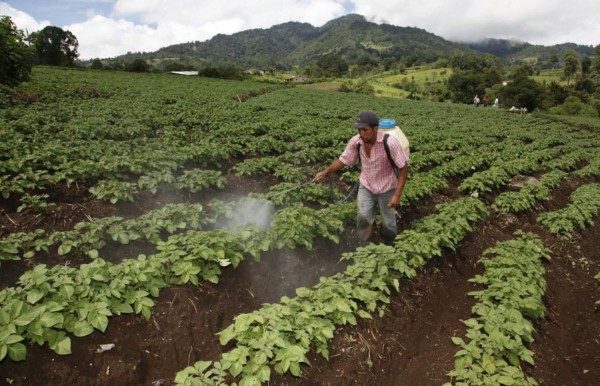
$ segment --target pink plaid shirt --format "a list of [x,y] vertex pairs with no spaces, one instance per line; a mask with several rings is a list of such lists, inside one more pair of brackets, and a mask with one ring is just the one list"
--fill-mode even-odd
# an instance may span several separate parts
[[[358,159],[357,145],[361,143],[360,152],[361,166],[360,183],[373,194],[379,194],[387,192],[396,188],[398,180],[393,171],[393,169],[385,151],[383,140],[385,134],[378,130],[376,142],[371,149],[371,156],[367,157],[364,143],[359,134],[351,138],[339,159],[343,163],[347,166],[353,166]],[[401,168],[405,166],[408,161],[408,157],[403,150],[400,144],[393,136],[389,136],[388,141],[391,156],[397,167]]]

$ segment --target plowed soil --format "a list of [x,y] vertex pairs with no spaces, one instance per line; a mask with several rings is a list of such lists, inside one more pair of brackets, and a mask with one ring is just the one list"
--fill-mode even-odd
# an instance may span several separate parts
[[[499,215],[493,212],[489,220],[480,222],[455,252],[448,251],[442,257],[432,259],[414,280],[401,282],[400,292],[394,294],[383,315],[376,315],[373,320],[360,319],[357,325],[340,328],[331,342],[329,362],[314,353],[309,354],[310,366],[303,366],[301,378],[273,374],[270,385],[440,385],[451,380],[446,374],[454,367],[453,357],[458,348],[449,339],[453,336],[464,336],[465,326],[461,321],[470,317],[474,299],[466,294],[479,288],[468,280],[483,270],[477,262],[486,248],[513,237],[513,232],[520,229],[541,235],[553,258],[546,263],[548,288],[545,296],[546,314],[536,324],[535,342],[531,345],[536,365],[526,366],[525,371],[543,385],[600,385],[600,313],[594,309],[594,302],[600,299],[600,287],[594,277],[600,270],[600,228],[598,224],[576,233],[569,242],[556,237],[537,225],[535,220],[538,213],[566,206],[569,194],[584,180],[569,180],[556,190],[551,200],[522,215]],[[216,333],[228,326],[236,315],[254,310],[267,302],[277,302],[282,295],[293,296],[296,288],[315,285],[321,276],[328,276],[345,269],[345,264],[339,261],[340,255],[359,246],[354,230],[349,228],[342,236],[339,245],[317,238],[314,251],[286,249],[264,253],[260,262],[248,259],[235,269],[226,269],[218,284],[202,283],[197,287],[190,285],[165,289],[158,297],[150,321],[131,315],[111,317],[107,331],[82,338],[72,337],[73,355],[59,356],[46,347],[28,346],[27,360],[18,364],[6,359],[0,366],[0,384],[31,385],[172,385],[176,372],[199,360],[218,360],[221,353],[232,349],[220,345]],[[57,202],[59,209],[55,214],[39,218],[17,213],[14,205],[4,204],[0,213],[0,233],[31,230],[41,226],[47,229],[65,229],[88,216],[97,217],[115,214],[133,217],[154,206],[160,197],[147,197],[130,207],[115,207],[91,200],[80,191]],[[403,212],[398,223],[399,230],[408,229],[413,221],[434,212],[436,204],[454,200],[460,195],[455,188],[450,188]],[[4,262],[0,270],[0,287],[14,285],[20,274],[32,264],[44,262],[51,264],[64,263],[62,256],[37,256],[30,262]],[[139,245],[118,251],[132,258],[149,246]],[[248,184],[234,192],[257,191],[255,186]],[[111,350],[99,352],[102,344],[115,344]],[[177,197],[196,201],[209,198],[205,197]],[[114,253],[117,247],[109,248],[100,254]],[[376,234],[371,241],[380,242]]]

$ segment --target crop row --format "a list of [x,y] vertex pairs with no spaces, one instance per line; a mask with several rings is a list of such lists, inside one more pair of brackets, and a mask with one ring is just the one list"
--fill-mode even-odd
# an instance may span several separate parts
[[546,289],[545,272],[542,262],[543,258],[549,259],[548,251],[539,237],[533,234],[518,231],[515,239],[499,243],[483,252],[483,256],[494,256],[478,260],[485,268],[485,272],[468,281],[483,285],[484,289],[469,293],[479,301],[471,308],[474,316],[462,322],[468,327],[466,334],[467,342],[459,337],[453,337],[452,341],[461,348],[455,355],[455,368],[448,375],[453,378],[453,384],[457,386],[478,385],[537,385],[535,381],[525,375],[519,365],[521,361],[534,365],[533,352],[525,346],[533,341],[534,326],[532,321],[544,315],[544,307],[542,299]]
[[566,239],[570,238],[576,229],[582,229],[589,225],[593,225],[593,221],[600,209],[600,183],[592,183],[578,187],[570,196],[571,204],[564,208],[555,211],[542,213],[538,216],[537,221],[551,232],[557,234]]
[[549,200],[551,189],[558,187],[563,180],[569,175],[561,170],[553,170],[542,175],[538,183],[528,183],[525,180],[524,185],[519,191],[513,192],[504,192],[497,196],[493,204],[493,208],[502,213],[516,213],[532,209],[536,202]]
[[86,336],[95,330],[104,331],[108,324],[108,316],[135,312],[149,319],[153,303],[151,297],[157,297],[161,289],[169,285],[180,285],[190,282],[197,285],[200,279],[217,283],[222,267],[230,265],[236,266],[247,254],[258,259],[263,250],[302,245],[311,249],[313,239],[319,235],[335,241],[349,219],[355,216],[355,205],[347,204],[317,211],[308,208],[298,207],[288,208],[273,220],[279,225],[267,231],[261,231],[253,224],[233,232],[223,230],[201,232],[193,231],[169,237],[166,241],[157,243],[158,253],[150,256],[141,255],[136,259],[125,259],[119,264],[113,264],[100,258],[76,268],[60,265],[48,269],[43,263],[20,276],[18,287],[6,288],[0,292],[0,359],[8,355],[13,361],[25,360],[26,348],[22,341],[27,340],[41,345],[48,342],[50,348],[59,354],[71,353],[69,333],[79,336]]

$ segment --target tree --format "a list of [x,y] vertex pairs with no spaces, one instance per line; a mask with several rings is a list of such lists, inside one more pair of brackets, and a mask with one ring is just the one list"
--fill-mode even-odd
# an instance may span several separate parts
[[224,66],[222,67],[207,67],[199,70],[198,76],[225,79],[244,80],[247,76],[244,71],[240,68],[229,66]]
[[553,69],[557,69],[556,68],[559,62],[559,58],[557,54],[555,53],[553,53],[550,57],[549,61],[552,66]]
[[28,80],[31,70],[33,62],[33,52],[31,48],[26,45],[24,35],[22,31],[16,28],[10,17],[5,16],[0,18],[0,84],[11,86],[15,86],[24,81]]
[[475,95],[484,95],[486,85],[482,75],[472,71],[455,70],[448,80],[448,89],[452,95],[452,99],[454,102],[465,103],[471,103]]
[[556,82],[553,81],[548,85],[547,90],[547,97],[546,101],[550,107],[556,106],[562,104],[569,95],[569,93],[567,89]]
[[581,61],[581,65],[582,75],[585,76],[589,74],[591,70],[592,64],[591,58],[588,56],[584,56]]
[[148,72],[149,70],[149,66],[147,62],[143,59],[139,58],[138,59],[134,59],[132,62],[127,64],[125,68],[125,71],[134,72]]
[[101,69],[105,68],[104,67],[102,63],[99,58],[97,58],[93,60],[91,65],[91,69],[97,69],[95,70]]
[[38,63],[43,65],[60,66],[72,66],[75,60],[79,55],[77,51],[78,47],[78,42],[76,37],[69,31],[65,31],[58,27],[52,26],[48,26],[43,29],[30,35],[30,41],[34,44]]
[[594,48],[594,62],[592,68],[593,72],[600,75],[600,44]]
[[576,51],[571,50],[564,54],[564,64],[563,73],[567,81],[568,86],[571,78],[577,73],[579,66],[579,61]]
[[545,93],[545,88],[534,80],[526,76],[520,76],[513,79],[513,81],[500,90],[500,100],[507,106],[526,107],[529,111],[533,111],[541,105],[543,101]]
[[329,54],[320,57],[316,62],[317,67],[319,68],[323,76],[334,77],[340,77],[348,71],[348,64],[340,55],[336,54]]

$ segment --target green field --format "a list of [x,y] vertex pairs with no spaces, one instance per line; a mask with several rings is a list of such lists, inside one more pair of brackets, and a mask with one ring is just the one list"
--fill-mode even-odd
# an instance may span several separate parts
[[[454,318],[456,328],[441,329],[417,306],[407,311],[418,333],[432,325],[427,339],[439,336],[446,351],[437,367],[435,377],[449,382],[527,384],[524,368],[545,359],[532,349],[554,344],[547,330],[535,335],[536,347],[532,348],[533,328],[544,317],[546,242],[563,254],[594,244],[593,224],[600,208],[600,138],[598,132],[569,121],[561,123],[543,116],[512,114],[498,109],[321,91],[333,87],[333,83],[298,87],[197,77],[36,67],[31,82],[23,83],[5,101],[0,116],[0,189],[1,219],[0,364],[8,383],[27,384],[34,375],[61,384],[87,376],[81,383],[129,383],[122,378],[137,369],[142,380],[157,379],[180,385],[286,383],[275,377],[301,377],[310,362],[333,370],[345,356],[360,351],[363,364],[389,360],[364,348],[342,351],[337,344],[373,337],[372,347],[395,344],[397,325],[384,326],[376,339],[372,324],[405,312],[404,305],[427,297],[441,270],[458,271],[463,288],[470,278],[461,271],[476,265],[458,252],[464,246],[482,256],[494,255],[501,263],[482,263],[489,272],[477,276],[464,292],[448,297],[449,308],[440,319]],[[358,111],[366,109],[395,120],[410,140],[410,172],[398,211],[402,228],[392,247],[373,241],[358,247],[355,234],[356,201],[342,201],[358,179],[356,166],[324,183],[311,183],[315,173],[337,158],[357,131],[353,127]],[[590,272],[577,276],[586,292],[573,295],[590,307],[576,314],[557,303],[552,315],[572,315],[574,326],[583,316],[595,321],[591,288],[597,288]],[[416,69],[406,74],[379,77],[381,96],[403,75],[424,82],[439,70]],[[107,342],[117,341],[117,349],[102,355],[102,366],[92,366],[96,346]],[[270,209],[266,226],[254,222],[261,212],[254,205],[245,217],[241,208],[257,203]],[[572,354],[596,358],[598,342],[590,342],[583,355],[578,341]],[[551,282],[548,294],[562,293],[572,280],[565,273],[563,281]],[[511,182],[533,176],[540,183],[516,188]],[[390,304],[392,297],[421,290],[409,301]],[[592,337],[597,325],[590,322],[577,327]],[[465,305],[468,294],[477,297],[472,313]],[[428,281],[412,283],[416,275],[426,275]],[[320,370],[313,373],[316,382],[325,382]],[[406,362],[388,363],[387,368],[401,368]],[[124,347],[133,351],[130,357],[123,356]],[[254,275],[236,275],[240,268]],[[564,198],[552,200],[559,189]],[[327,260],[333,268],[323,274]],[[560,269],[575,269],[569,262]],[[301,281],[312,274],[314,282]],[[424,370],[419,379],[432,376]]]

